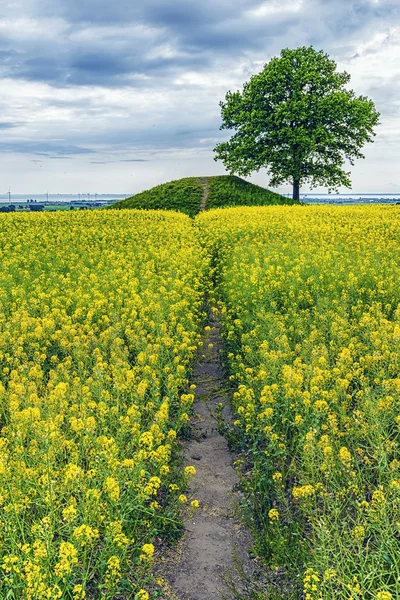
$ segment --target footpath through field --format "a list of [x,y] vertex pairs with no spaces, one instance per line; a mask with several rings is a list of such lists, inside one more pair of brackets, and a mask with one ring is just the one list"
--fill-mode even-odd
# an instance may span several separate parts
[[217,414],[223,404],[222,415],[225,420],[230,420],[231,416],[230,401],[226,378],[220,362],[220,352],[222,348],[222,341],[219,330],[220,325],[214,314],[210,311],[209,331],[204,340],[204,355],[194,369],[191,382],[196,385],[197,401],[194,406],[194,416],[192,420],[192,437],[183,450],[185,464],[195,465],[197,473],[192,482],[190,496],[199,500],[200,507],[186,523],[184,536],[177,549],[173,550],[167,558],[163,574],[168,584],[163,599],[196,600],[208,600],[220,598],[219,592],[223,590],[224,598],[230,598],[228,591],[224,587],[223,579],[227,574],[234,577],[234,564],[238,561],[245,567],[248,560],[248,549],[249,539],[238,518],[235,509],[238,499],[234,489],[238,481],[237,476],[232,464],[233,457],[226,440],[218,431]]
[[199,179],[203,187],[203,194],[200,205],[200,212],[206,211],[205,210],[209,192],[209,181],[207,177],[203,177]]

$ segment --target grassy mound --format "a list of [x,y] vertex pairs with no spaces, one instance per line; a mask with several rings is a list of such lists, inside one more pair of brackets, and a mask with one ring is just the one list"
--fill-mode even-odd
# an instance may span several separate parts
[[205,189],[207,193],[206,209],[234,206],[259,206],[283,204],[294,204],[294,201],[274,192],[248,182],[236,176],[224,175],[225,176],[204,177],[200,178],[194,177],[182,179],[159,185],[129,198],[118,201],[106,208],[119,209],[162,209],[179,211],[187,214],[192,217],[199,213],[204,191]]
[[193,177],[182,179],[159,185],[149,190],[144,191],[131,197],[118,201],[106,208],[117,209],[161,209],[179,211],[194,217],[199,211],[200,204],[203,194],[203,187],[199,179]]
[[296,204],[298,203],[270,190],[250,183],[238,177],[226,175],[224,176],[217,176],[208,178],[209,182],[209,192],[206,207],[208,209],[233,206],[260,206],[282,204]]

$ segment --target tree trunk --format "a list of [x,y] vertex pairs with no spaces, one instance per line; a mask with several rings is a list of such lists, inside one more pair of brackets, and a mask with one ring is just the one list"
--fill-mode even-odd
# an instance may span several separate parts
[[300,200],[300,181],[298,180],[294,180],[293,183],[293,200],[298,201]]

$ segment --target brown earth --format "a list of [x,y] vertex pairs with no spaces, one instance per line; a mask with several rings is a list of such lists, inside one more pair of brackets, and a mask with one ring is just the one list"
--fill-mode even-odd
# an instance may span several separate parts
[[206,207],[206,204],[209,192],[209,179],[206,177],[202,177],[198,179],[201,183],[203,187],[203,194],[202,199],[200,205],[200,212],[205,211]]
[[195,466],[197,473],[193,480],[189,491],[190,497],[200,500],[200,508],[187,520],[183,538],[176,548],[165,556],[158,571],[165,581],[163,600],[204,600],[219,599],[221,591],[226,599],[233,598],[232,594],[224,585],[223,580],[226,576],[231,579],[238,563],[247,570],[249,537],[238,519],[236,507],[240,498],[234,489],[239,481],[232,464],[233,456],[229,450],[226,439],[218,432],[216,413],[219,402],[224,405],[222,412],[225,421],[231,418],[229,393],[227,389],[227,380],[220,362],[222,343],[219,331],[219,324],[211,314],[210,321],[211,330],[204,341],[203,357],[194,369],[191,382],[196,385],[196,400],[192,422],[192,439],[184,446],[184,464]]

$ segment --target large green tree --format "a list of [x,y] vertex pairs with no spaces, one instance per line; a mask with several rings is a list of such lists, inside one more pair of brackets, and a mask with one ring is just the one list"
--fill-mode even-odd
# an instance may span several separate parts
[[364,96],[356,96],[354,91],[345,88],[351,78],[347,72],[338,72],[336,63],[323,51],[317,51],[312,47],[302,47],[295,49],[284,49],[279,57],[273,58],[260,73],[253,76],[243,87],[242,92],[228,92],[224,102],[220,103],[223,123],[221,129],[236,130],[230,140],[217,144],[215,160],[221,159],[229,172],[245,176],[262,168],[267,169],[272,187],[288,182],[293,185],[293,198],[298,200],[301,185],[307,183],[312,187],[318,185],[327,186],[329,190],[335,190],[340,186],[351,187],[350,173],[344,170],[346,159],[352,166],[355,159],[364,157],[360,150],[365,143],[373,141],[374,127],[379,123],[379,115],[372,101]]

